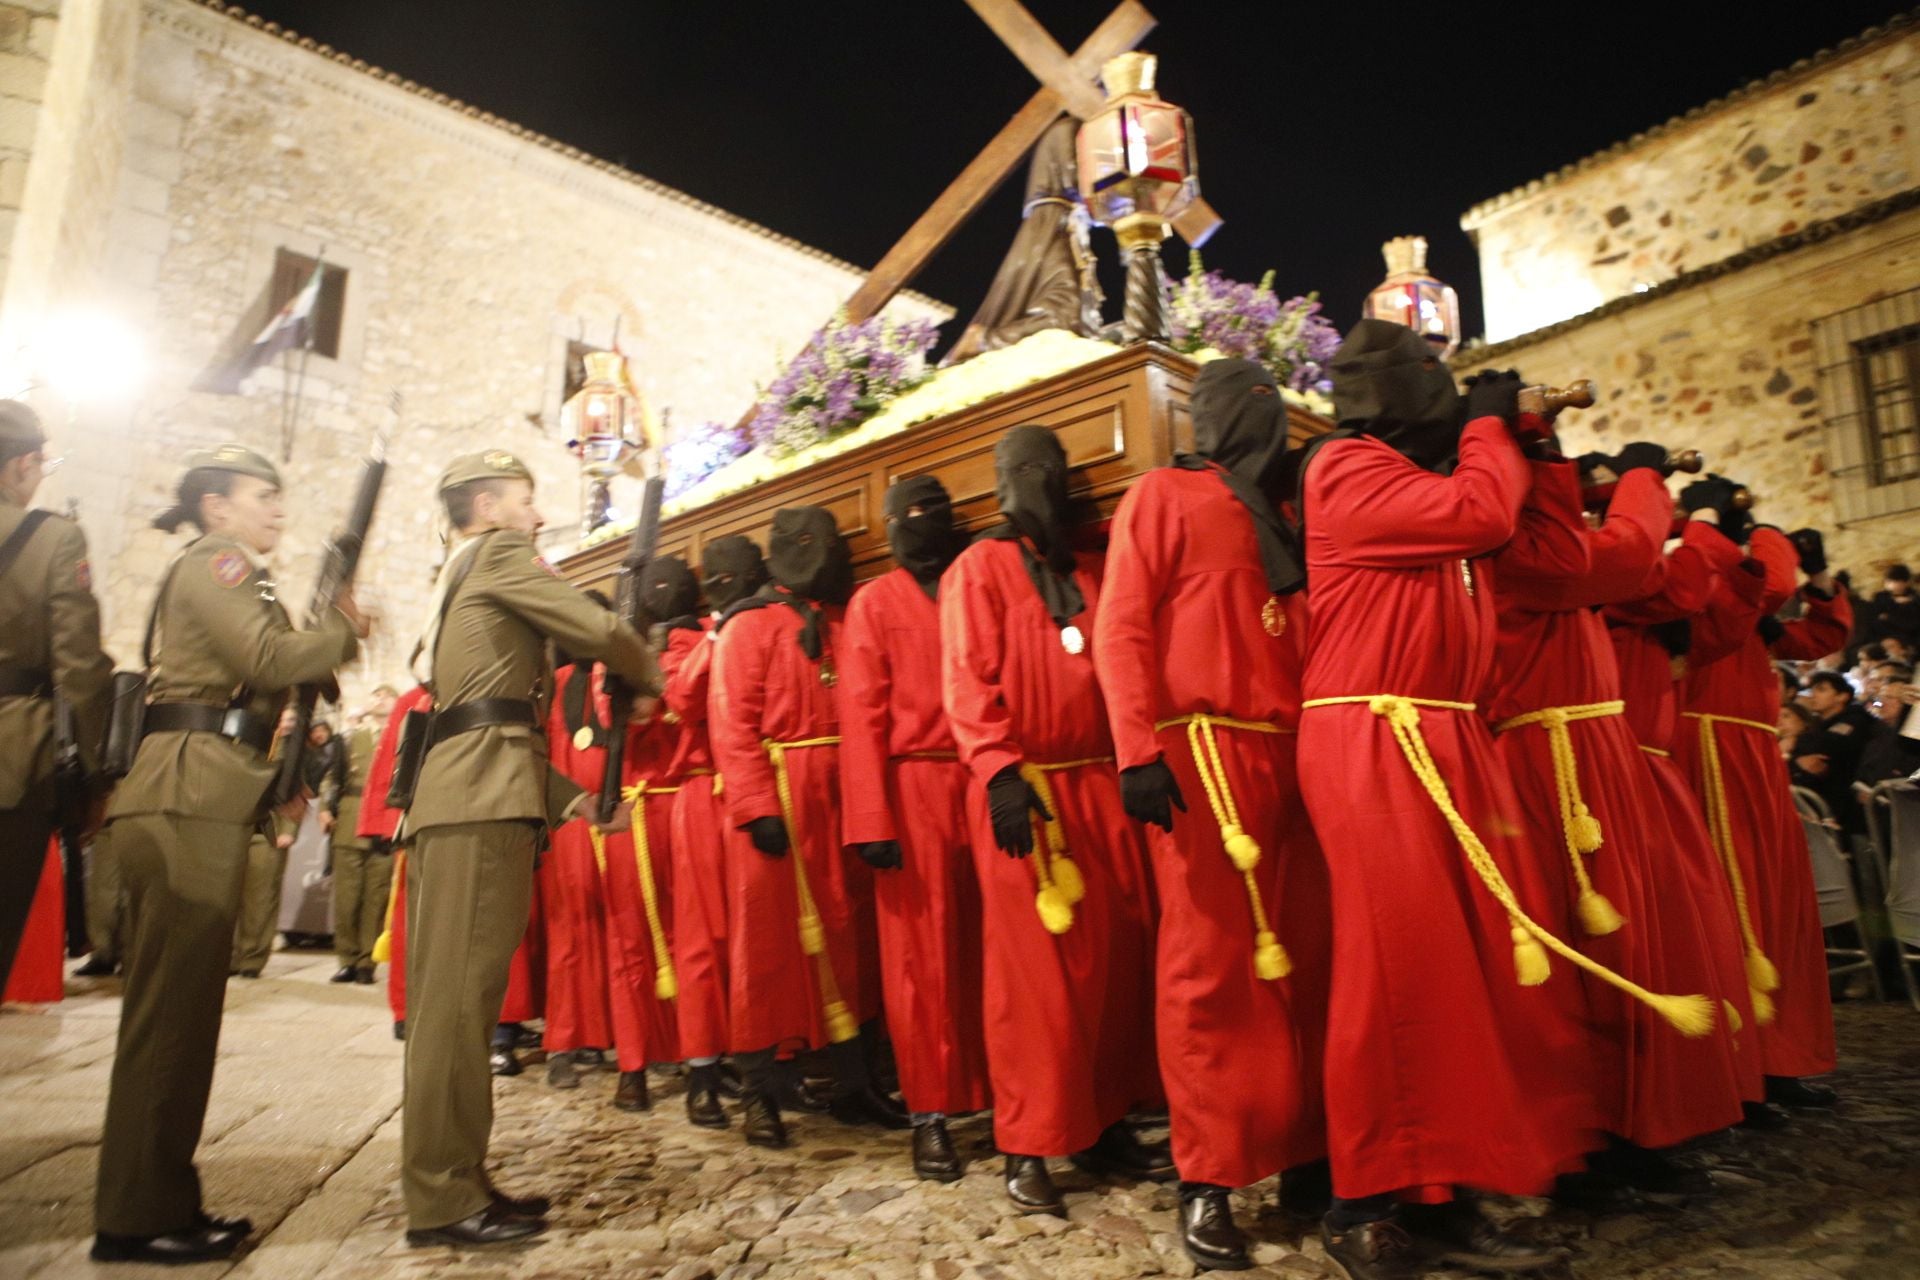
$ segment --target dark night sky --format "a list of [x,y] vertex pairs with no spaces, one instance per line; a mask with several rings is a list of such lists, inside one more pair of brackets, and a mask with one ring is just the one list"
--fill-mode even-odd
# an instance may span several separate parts
[[[1227,221],[1206,250],[1207,264],[1248,281],[1275,267],[1281,295],[1318,289],[1343,328],[1384,272],[1377,245],[1394,234],[1426,234],[1435,272],[1461,290],[1468,334],[1480,332],[1477,259],[1457,220],[1468,207],[1625,138],[1893,16],[1894,0],[1822,0],[1773,12],[1703,3],[1362,5],[1147,1],[1162,23],[1142,47],[1160,56],[1160,92],[1194,114],[1206,195]],[[828,0],[805,4],[744,0],[242,0],[259,15],[864,266],[871,265],[1035,89],[1030,76],[960,0]],[[1017,221],[1022,168],[914,283],[968,315],[981,298]],[[1114,0],[1028,0],[1028,7],[1069,52],[1100,22]],[[1171,241],[1169,269],[1184,273],[1184,249]],[[1110,314],[1118,315],[1117,278],[1108,284]],[[1112,239],[1100,232],[1095,245],[1111,259]]]

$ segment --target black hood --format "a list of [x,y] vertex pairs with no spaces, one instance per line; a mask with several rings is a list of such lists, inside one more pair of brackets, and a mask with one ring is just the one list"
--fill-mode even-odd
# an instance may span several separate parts
[[1202,367],[1192,387],[1190,402],[1196,455],[1211,461],[1264,490],[1272,490],[1279,476],[1288,445],[1285,407],[1276,379],[1264,365],[1249,359],[1230,358],[1211,361]]
[[1074,565],[1071,537],[1076,518],[1068,491],[1068,470],[1066,452],[1051,429],[1036,425],[1021,425],[1010,428],[995,447],[996,493],[1001,511],[1015,532],[1032,545],[1055,573],[1071,577]]
[[[890,548],[897,563],[908,571],[930,595],[937,598],[937,584],[941,575],[966,545],[955,526],[950,496],[941,482],[934,476],[917,476],[894,483],[886,492],[883,502]],[[920,514],[907,514],[916,507]]]
[[684,558],[669,555],[654,558],[647,564],[640,577],[641,604],[648,617],[656,622],[669,622],[693,616],[699,608],[700,585]]
[[735,534],[713,539],[703,547],[701,557],[702,587],[712,610],[723,612],[739,601],[753,595],[768,579],[767,565],[758,546],[746,536]]
[[773,517],[767,561],[773,581],[795,595],[824,603],[845,603],[851,594],[854,584],[851,555],[832,514],[823,508],[814,506],[778,509]]
[[1456,454],[1462,426],[1462,403],[1450,370],[1424,339],[1405,326],[1375,319],[1363,319],[1351,330],[1331,359],[1332,393],[1338,425],[1377,438],[1425,469],[1439,471]]

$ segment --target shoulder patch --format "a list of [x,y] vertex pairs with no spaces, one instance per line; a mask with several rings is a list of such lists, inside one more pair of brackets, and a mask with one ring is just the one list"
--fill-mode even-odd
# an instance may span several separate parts
[[210,559],[209,568],[214,581],[223,588],[233,588],[245,581],[251,572],[251,567],[246,557],[237,551],[221,551]]
[[91,590],[92,582],[89,560],[82,559],[76,562],[73,575],[75,585],[82,590]]

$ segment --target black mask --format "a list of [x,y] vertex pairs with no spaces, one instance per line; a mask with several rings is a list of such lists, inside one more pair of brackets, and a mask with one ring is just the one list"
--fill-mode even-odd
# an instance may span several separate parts
[[824,603],[844,603],[850,596],[854,585],[851,555],[831,513],[820,507],[781,508],[774,515],[769,542],[768,565],[774,582],[795,595]]
[[1074,517],[1068,490],[1068,473],[1066,453],[1051,429],[1036,425],[1019,425],[1008,430],[995,447],[996,493],[1001,511],[1015,531],[1030,543],[1057,574],[1071,575],[1074,563],[1071,540]]
[[1462,403],[1450,370],[1425,340],[1405,326],[1376,319],[1361,319],[1349,333],[1331,360],[1335,415],[1340,425],[1379,439],[1422,468],[1437,471],[1456,455],[1462,426]]
[[663,556],[650,560],[642,574],[639,585],[642,606],[649,618],[656,622],[669,623],[690,617],[696,612],[699,602],[699,584],[685,560],[677,556]]
[[[888,540],[895,561],[915,578],[930,597],[937,599],[938,580],[966,544],[955,527],[950,496],[939,480],[932,476],[917,476],[897,482],[888,489],[883,500],[883,512],[888,518]],[[910,510],[917,507],[921,514],[909,515]]]
[[714,539],[703,547],[701,559],[702,583],[707,600],[713,610],[723,612],[736,603],[750,596],[767,581],[768,569],[758,546],[746,536],[735,534]]
[[1227,469],[1223,480],[1252,517],[1269,589],[1279,595],[1297,590],[1305,583],[1296,539],[1279,517],[1270,496],[1286,479],[1289,463],[1285,409],[1272,373],[1255,361],[1235,358],[1211,361],[1200,369],[1190,399],[1196,448],[1194,453],[1177,455],[1173,465],[1190,470],[1210,470],[1209,461]]

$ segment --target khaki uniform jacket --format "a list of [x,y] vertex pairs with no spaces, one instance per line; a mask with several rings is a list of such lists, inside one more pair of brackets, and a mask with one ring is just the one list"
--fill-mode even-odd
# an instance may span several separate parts
[[[338,610],[327,610],[311,630],[296,630],[274,595],[272,583],[233,540],[208,534],[187,546],[163,582],[149,699],[154,703],[193,702],[225,706],[245,687],[249,712],[275,723],[291,686],[322,681],[354,656],[358,645],[349,622]],[[249,824],[255,822],[277,770],[264,754],[213,733],[152,733],[142,741],[130,773],[116,789],[108,813],[109,820],[139,814],[165,813]]]
[[662,678],[642,637],[549,569],[529,536],[509,529],[485,532],[439,631],[431,676],[436,708],[446,710],[483,698],[531,699],[535,704],[536,725],[491,725],[449,738],[433,747],[423,763],[403,829],[410,834],[431,826],[500,820],[521,820],[559,825],[582,793],[581,789],[549,766],[545,725],[553,681],[547,641],[551,640],[576,657],[600,659],[644,694],[658,694]]
[[[84,765],[95,768],[111,699],[112,667],[101,646],[98,604],[92,592],[85,538],[77,524],[56,514],[43,521],[0,582],[0,665],[47,671],[73,710],[74,730]],[[32,793],[42,792],[39,802],[50,806],[54,750],[52,702],[42,698],[0,697],[0,811],[22,807]],[[26,509],[0,497],[0,541],[10,536],[26,516]]]

